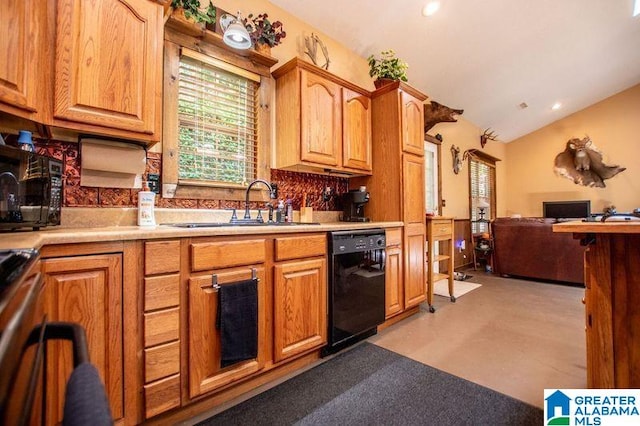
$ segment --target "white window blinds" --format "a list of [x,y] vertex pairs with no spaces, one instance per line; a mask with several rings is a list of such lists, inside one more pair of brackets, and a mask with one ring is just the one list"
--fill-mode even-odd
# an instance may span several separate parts
[[199,184],[211,183],[245,185],[257,177],[257,95],[260,81],[258,76],[229,64],[183,48],[180,59],[178,97],[179,143],[179,181],[184,183]]
[[[495,201],[495,165],[470,156],[470,178],[470,200],[472,231],[474,233],[488,232],[489,226],[488,222],[494,217]],[[479,206],[485,203],[489,206],[484,209],[484,214],[481,219],[480,209]],[[486,222],[478,221],[482,219],[486,220]]]

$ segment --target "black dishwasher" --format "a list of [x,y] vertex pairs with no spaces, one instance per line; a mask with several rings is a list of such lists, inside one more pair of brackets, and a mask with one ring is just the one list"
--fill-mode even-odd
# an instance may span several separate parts
[[377,333],[377,326],[385,321],[385,231],[381,229],[358,230],[331,232],[329,236],[329,293],[328,344],[323,351],[323,355],[334,353],[358,341]]

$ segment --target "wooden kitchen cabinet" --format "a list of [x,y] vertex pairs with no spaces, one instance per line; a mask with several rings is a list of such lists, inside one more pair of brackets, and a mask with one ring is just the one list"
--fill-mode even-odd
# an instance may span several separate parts
[[144,418],[149,418],[179,406],[181,402],[180,373],[180,347],[181,343],[180,328],[180,275],[181,241],[177,239],[171,240],[146,241],[144,245],[143,331],[144,375]]
[[47,23],[47,8],[45,0],[3,0],[2,5],[2,11],[0,15],[0,55],[3,64],[0,68],[0,110],[14,115],[33,120],[40,118],[45,102],[43,95],[42,84],[48,73],[44,55]]
[[327,297],[326,258],[293,261],[275,265],[274,270],[274,360],[278,362],[321,346],[327,342]]
[[[271,285],[265,269],[267,240],[260,237],[236,241],[227,239],[217,240],[195,240],[190,245],[190,258],[191,274],[188,280],[188,345],[189,361],[188,366],[189,388],[189,398],[194,398],[247,378],[263,369],[267,360],[267,288]],[[249,279],[253,276],[254,269],[258,280],[258,353],[255,359],[243,361],[221,369],[221,340],[220,331],[215,327],[218,309],[218,290],[212,286],[215,274],[218,285],[222,286]]]
[[327,298],[328,294],[326,253],[327,249],[326,233],[301,236],[275,238],[275,259],[279,262],[274,265],[273,313],[274,335],[274,361],[279,362],[322,346],[327,342]]
[[[97,367],[103,381],[114,420],[122,420],[124,416],[123,351],[123,312],[122,301],[123,277],[121,253],[112,253],[81,256],[72,256],[56,258],[47,258],[42,261],[42,267],[45,283],[45,309],[48,321],[66,321],[80,324],[86,330],[90,361]],[[62,421],[64,399],[66,383],[73,367],[73,358],[70,344],[63,342],[49,342],[47,361],[47,417],[46,424],[56,424]]]
[[259,371],[264,367],[266,359],[266,291],[267,281],[264,266],[259,264],[223,271],[214,271],[221,286],[238,281],[250,279],[252,275],[251,268],[255,268],[258,279],[258,354],[257,358],[241,362],[221,369],[221,355],[220,332],[216,327],[216,320],[218,308],[218,291],[212,287],[212,275],[206,275],[192,276],[189,281],[189,397],[194,398],[245,378]]
[[402,276],[403,270],[402,237],[402,228],[386,229],[386,254],[385,277],[385,318],[388,319],[404,310],[404,289]]
[[424,120],[423,116],[424,100],[421,96],[412,94],[403,89],[400,94],[402,117],[402,139],[403,151],[420,156],[424,156]]
[[103,134],[155,141],[160,138],[163,52],[163,9],[161,5],[148,0],[58,0],[56,28],[54,94],[52,125],[80,130],[94,131]]
[[369,92],[298,58],[295,58],[272,73],[276,80],[276,161],[275,168],[314,172],[336,171],[351,175],[371,174],[371,113]]
[[426,299],[425,260],[425,232],[424,159],[424,138],[422,106],[427,97],[410,86],[402,82],[395,82],[372,92],[372,105],[373,175],[366,177],[357,177],[350,180],[350,188],[354,189],[365,185],[372,196],[366,207],[367,215],[376,221],[401,221],[405,223],[402,248],[403,262],[403,275],[404,310],[414,307]]
[[343,168],[357,171],[372,171],[372,161],[371,152],[372,148],[371,133],[371,98],[348,88],[343,88],[342,108],[343,116]]

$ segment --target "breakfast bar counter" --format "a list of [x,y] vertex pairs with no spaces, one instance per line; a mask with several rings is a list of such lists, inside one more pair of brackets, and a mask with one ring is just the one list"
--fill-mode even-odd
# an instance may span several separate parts
[[585,280],[586,336],[587,356],[587,382],[589,388],[640,388],[640,291],[640,222],[567,222],[554,225],[554,232],[572,232],[575,238],[580,238],[587,247],[584,264]]

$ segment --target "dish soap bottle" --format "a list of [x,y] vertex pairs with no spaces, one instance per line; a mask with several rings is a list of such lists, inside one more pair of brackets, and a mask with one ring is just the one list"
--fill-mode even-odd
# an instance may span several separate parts
[[138,217],[137,222],[138,226],[155,226],[156,224],[154,215],[155,193],[150,190],[146,181],[143,184],[142,192],[141,190],[138,194]]

